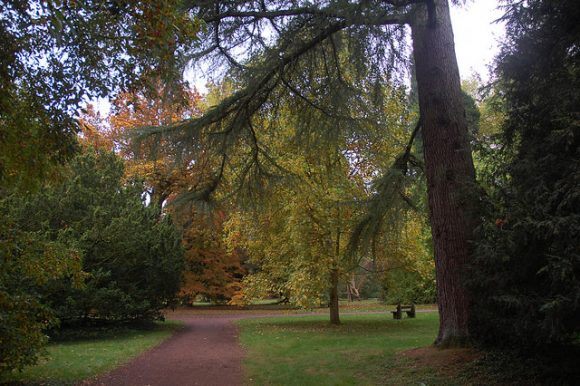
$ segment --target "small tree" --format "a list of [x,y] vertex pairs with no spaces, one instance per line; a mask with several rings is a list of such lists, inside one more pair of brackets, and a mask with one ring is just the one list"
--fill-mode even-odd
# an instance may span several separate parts
[[222,211],[215,209],[208,213],[204,213],[191,207],[175,208],[180,218],[185,218],[186,222],[182,226],[183,232],[182,241],[185,252],[185,266],[183,274],[183,282],[179,294],[181,298],[191,302],[198,296],[217,302],[229,301],[240,292],[241,281],[246,271],[242,266],[245,253],[235,246],[228,248],[224,239],[224,224],[226,220],[226,214]]
[[[246,277],[244,290],[248,296],[270,292],[283,294],[292,302],[303,307],[318,305],[324,300],[330,305],[330,323],[339,324],[338,284],[359,266],[361,259],[375,252],[386,260],[394,255],[388,247],[368,248],[351,248],[350,242],[351,236],[377,192],[377,186],[370,184],[374,177],[390,167],[405,145],[405,138],[411,114],[407,111],[403,90],[386,87],[377,91],[384,103],[374,112],[392,129],[392,138],[385,138],[375,126],[368,124],[365,131],[332,132],[332,126],[346,124],[323,111],[301,112],[295,99],[285,96],[278,109],[276,125],[266,119],[255,122],[256,139],[259,148],[267,149],[268,155],[250,176],[254,178],[261,173],[273,176],[269,181],[255,179],[263,184],[256,189],[253,208],[232,221],[244,239],[251,262],[258,267],[257,272]],[[381,208],[373,219],[380,223],[390,221],[390,226],[377,225],[374,230],[377,235],[392,232],[393,243],[403,221],[396,221],[396,209],[387,214]],[[303,113],[320,127],[319,133],[303,132]],[[320,93],[312,97],[320,107],[333,97],[329,94]],[[372,99],[373,95],[359,95],[359,102]],[[251,141],[244,149],[248,152],[254,151]],[[406,199],[405,191],[395,191]],[[240,181],[235,179],[234,186],[239,186]],[[233,166],[231,174],[236,175],[236,170]],[[242,156],[248,153],[238,150]],[[231,175],[226,172],[224,180]]]

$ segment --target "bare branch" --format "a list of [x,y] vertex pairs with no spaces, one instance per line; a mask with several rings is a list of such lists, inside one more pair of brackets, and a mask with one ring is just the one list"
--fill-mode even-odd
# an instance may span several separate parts
[[417,122],[409,140],[406,146],[405,150],[403,154],[399,156],[395,162],[394,166],[402,171],[403,175],[406,175],[408,171],[408,164],[411,159],[412,155],[411,154],[412,146],[416,137],[416,136],[422,125],[422,118],[420,117]]

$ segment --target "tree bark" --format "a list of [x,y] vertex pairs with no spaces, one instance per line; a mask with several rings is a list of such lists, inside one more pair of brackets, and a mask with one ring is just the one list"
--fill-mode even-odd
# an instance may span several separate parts
[[356,274],[351,274],[351,276],[348,284],[347,285],[347,289],[348,301],[351,302],[354,300],[360,300],[360,294],[356,284],[355,275]]
[[339,311],[338,283],[339,276],[338,269],[332,269],[330,275],[330,281],[331,281],[329,306],[330,310],[330,323],[336,325],[340,324]]
[[469,338],[468,323],[468,295],[462,283],[462,272],[471,254],[470,242],[476,222],[473,193],[469,194],[474,185],[475,175],[460,85],[460,79],[454,47],[453,34],[447,0],[432,0],[417,7],[414,19],[411,23],[414,55],[422,128],[429,208],[436,265],[437,293],[440,318],[440,329],[435,344],[441,347],[458,346],[466,344]]
[[346,285],[347,293],[347,299],[349,303],[353,301],[352,293],[351,291],[350,284],[348,284]]

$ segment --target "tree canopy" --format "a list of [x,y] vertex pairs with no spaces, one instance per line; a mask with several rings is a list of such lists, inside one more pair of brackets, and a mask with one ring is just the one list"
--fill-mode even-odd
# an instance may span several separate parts
[[167,95],[180,100],[181,92],[184,45],[194,45],[200,24],[183,12],[179,1],[156,2],[148,1],[135,3],[99,0],[67,1],[39,1],[17,0],[0,3],[0,44],[2,55],[0,62],[0,180],[3,185],[17,183],[27,188],[40,178],[50,176],[54,171],[52,165],[61,164],[72,156],[76,148],[75,134],[79,131],[75,118],[79,108],[90,98],[110,96],[114,92],[131,89],[152,89],[157,79],[161,78],[166,83]]
[[[282,102],[287,99],[301,123],[299,136],[321,144],[354,132],[363,133],[371,125],[389,132],[381,110],[385,86],[400,83],[407,70],[412,55],[416,76],[431,221],[437,270],[439,304],[442,320],[438,342],[441,346],[461,344],[468,339],[468,295],[459,277],[471,255],[471,240],[478,221],[473,193],[474,170],[454,48],[448,0],[356,2],[338,0],[320,4],[279,1],[266,2],[244,1],[225,2],[210,1],[191,4],[189,10],[206,24],[200,35],[200,46],[192,51],[192,59],[202,59],[234,80],[233,93],[199,118],[146,133],[170,133],[195,156],[201,148],[195,144],[204,138],[220,160],[213,182],[199,190],[198,197],[206,197],[221,186],[225,171],[234,160],[243,166],[238,176],[243,186],[260,185],[260,178],[274,174],[276,164],[257,134],[260,121],[276,122]],[[409,154],[397,162],[397,169],[408,172]],[[409,48],[406,25],[410,27],[413,46]],[[231,157],[240,147],[248,150]],[[371,94],[369,99],[359,97]]]
[[[383,286],[416,280],[424,298],[432,298],[431,273],[434,268],[440,321],[437,347],[465,345],[473,338],[484,344],[539,348],[577,341],[580,323],[579,107],[580,7],[574,0],[503,0],[507,35],[498,58],[490,98],[478,103],[460,87],[449,8],[450,0],[331,0],[323,2],[277,0],[127,1],[96,0],[68,1],[17,0],[0,2],[0,210],[0,372],[34,363],[51,327],[65,323],[161,318],[160,310],[172,302],[177,292],[190,301],[200,296],[219,301],[243,302],[259,292],[275,292],[304,307],[329,298],[332,323],[338,323],[338,283],[352,282],[354,269],[384,269]],[[183,71],[210,71],[213,80],[206,98],[187,88]],[[79,112],[89,99],[114,96],[111,115],[104,120],[89,107]],[[415,299],[414,292],[394,290],[390,295]],[[252,262],[247,278],[244,261]]]

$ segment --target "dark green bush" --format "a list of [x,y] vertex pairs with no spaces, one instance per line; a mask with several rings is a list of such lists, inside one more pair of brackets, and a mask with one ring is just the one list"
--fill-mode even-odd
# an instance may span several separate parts
[[149,319],[161,317],[159,310],[171,303],[179,287],[183,262],[183,255],[179,236],[168,216],[161,215],[159,208],[145,205],[143,194],[145,188],[140,182],[123,182],[123,162],[113,153],[88,149],[71,161],[69,178],[62,183],[44,187],[42,191],[27,198],[24,202],[18,197],[13,197],[11,211],[21,228],[31,232],[45,232],[52,240],[76,247],[82,255],[82,270],[84,274],[84,281],[82,285],[71,278],[50,281],[39,290],[45,303],[52,309],[63,323],[72,323],[105,320]]

